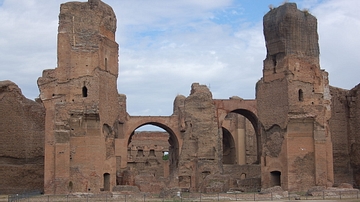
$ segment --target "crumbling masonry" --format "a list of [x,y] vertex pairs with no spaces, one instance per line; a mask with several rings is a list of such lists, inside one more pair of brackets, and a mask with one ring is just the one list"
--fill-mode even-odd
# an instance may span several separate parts
[[[350,91],[328,86],[328,73],[320,69],[316,18],[307,12],[298,10],[295,3],[287,3],[268,12],[264,17],[264,30],[267,52],[263,68],[263,76],[256,85],[256,100],[245,100],[235,96],[224,100],[213,99],[210,90],[204,85],[192,83],[190,96],[178,95],[174,101],[173,114],[169,116],[130,116],[126,110],[126,96],[118,93],[116,83],[118,75],[118,45],[115,41],[116,17],[111,7],[98,0],[88,0],[88,2],[70,2],[61,5],[59,18],[58,49],[58,63],[56,69],[44,70],[38,81],[40,96],[38,102],[26,101],[15,84],[8,81],[0,82],[0,112],[9,116],[0,118],[1,128],[0,161],[1,176],[10,176],[5,182],[0,182],[0,192],[15,193],[19,190],[15,185],[9,187],[7,182],[16,179],[17,173],[23,172],[39,180],[23,178],[30,185],[21,190],[43,190],[48,194],[64,194],[72,192],[89,192],[120,191],[127,190],[149,192],[158,192],[173,188],[205,192],[224,192],[230,190],[253,191],[278,185],[288,191],[304,191],[315,186],[330,187],[345,183],[360,187],[360,100],[359,85]],[[19,130],[5,120],[19,120],[19,113],[30,117],[36,115],[36,119],[22,119],[25,125],[34,122],[28,130]],[[135,129],[148,124],[158,126],[167,132],[149,132],[135,133]],[[23,155],[15,143],[31,137],[33,141],[28,143]],[[20,169],[9,171],[15,165],[25,165]],[[16,139],[11,139],[11,134],[17,134]]]

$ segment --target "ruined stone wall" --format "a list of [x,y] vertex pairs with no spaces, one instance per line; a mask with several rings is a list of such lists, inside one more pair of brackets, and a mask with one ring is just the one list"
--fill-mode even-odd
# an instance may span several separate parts
[[351,137],[349,131],[349,111],[347,95],[349,90],[342,89],[334,87],[331,87],[330,90],[332,98],[331,103],[332,114],[329,123],[331,132],[333,147],[334,174],[334,185],[338,185],[342,183],[346,183],[353,184],[353,172],[352,168],[350,164],[350,139]]
[[58,65],[56,69],[44,71],[42,76],[38,80],[40,95],[46,109],[45,132],[45,193],[61,194],[75,191],[84,192],[90,191],[94,192],[109,191],[111,187],[116,185],[116,172],[119,159],[115,155],[115,139],[120,136],[121,129],[120,106],[124,106],[125,97],[118,95],[117,88],[118,64],[118,45],[115,41],[116,17],[111,7],[98,0],[90,0],[86,2],[70,2],[61,5],[59,17],[58,40]]
[[[118,45],[115,41],[116,17],[111,7],[98,0],[89,0],[83,3],[73,2],[62,4],[59,17],[58,50],[58,65],[56,69],[45,70],[38,81],[42,104],[25,99],[16,85],[10,82],[0,82],[0,114],[6,115],[0,118],[1,127],[7,130],[0,130],[0,173],[3,177],[0,183],[0,190],[8,193],[43,188],[47,194],[65,194],[71,192],[94,192],[109,191],[118,184],[136,186],[145,192],[157,192],[166,187],[176,187],[205,192],[225,192],[231,187],[248,192],[280,184],[284,190],[303,191],[313,186],[330,186],[334,183],[348,182],[360,187],[360,119],[360,85],[349,91],[328,87],[328,74],[320,69],[316,18],[307,12],[298,10],[296,4],[288,3],[272,10],[264,16],[264,32],[268,54],[264,60],[263,77],[256,85],[257,108],[248,113],[257,113],[259,120],[252,118],[260,127],[254,129],[252,124],[242,116],[230,113],[225,119],[225,114],[237,109],[217,109],[210,90],[204,85],[193,83],[189,97],[180,95],[175,98],[173,116],[158,125],[176,125],[176,135],[170,137],[160,133],[150,132],[133,135],[129,145],[130,129],[135,130],[128,123],[131,118],[126,111],[126,95],[118,95],[116,82],[118,74]],[[163,152],[172,150],[168,161],[162,161]],[[138,126],[152,122],[142,122],[137,116]],[[261,162],[258,162],[258,151],[262,151]],[[261,132],[261,140],[257,139],[255,132]],[[168,148],[175,144],[180,148]],[[220,110],[224,117],[218,117]]]
[[349,141],[350,153],[350,159],[352,168],[354,173],[353,178],[355,187],[360,187],[360,131],[360,84],[357,85],[357,86],[350,90],[347,96],[347,101],[350,109],[349,116],[349,127],[350,137]]
[[[122,172],[122,177],[120,185],[128,185],[137,186],[141,191],[146,192],[159,193],[162,189],[166,187],[165,182],[169,182],[170,166],[169,159],[164,159],[164,155],[167,154],[167,158],[169,155],[169,151],[170,147],[169,140],[169,135],[167,132],[157,131],[139,131],[134,134],[131,138],[131,140],[128,146],[128,153],[127,166],[126,170]],[[132,181],[127,180],[130,178]]]
[[236,164],[240,165],[251,164],[257,163],[257,140],[254,128],[250,121],[242,115],[232,112],[227,114],[222,125],[223,129],[222,133],[223,135],[223,164]]
[[59,17],[58,38],[58,58],[57,79],[64,82],[75,78],[75,79],[86,75],[93,75],[93,71],[97,68],[104,70],[115,76],[118,76],[118,56],[117,52],[118,46],[115,41],[116,21],[116,17],[111,7],[107,5],[99,0],[90,0],[87,2],[70,2],[62,4],[61,5]]
[[145,173],[151,174],[156,177],[168,177],[169,173],[169,168],[165,168],[169,166],[168,161],[163,159],[164,153],[168,153],[170,145],[168,141],[169,137],[169,134],[165,132],[153,131],[142,131],[134,134],[128,147],[128,166],[131,171],[136,174]]
[[326,186],[331,186],[333,182],[332,159],[332,145],[328,121],[330,117],[330,96],[327,73],[319,68],[319,53],[317,29],[317,19],[307,12],[298,10],[295,3],[285,3],[285,4],[268,12],[264,17],[264,33],[267,50],[267,55],[264,61],[263,78],[257,83],[256,95],[259,119],[263,128],[262,134],[265,141],[263,145],[262,170],[262,186],[265,188],[270,186],[279,185],[288,190],[305,190],[309,187],[317,185]]
[[179,161],[179,186],[193,190],[197,190],[197,185],[201,184],[206,175],[221,173],[222,171],[222,139],[219,134],[219,128],[217,123],[214,104],[212,100],[212,95],[208,88],[204,85],[199,85],[198,83],[194,83],[191,88],[191,92],[184,102],[184,112],[181,113],[184,115],[185,129],[183,139],[183,148],[181,149],[181,153]]
[[257,191],[261,189],[261,166],[258,164],[253,164],[251,165],[224,165],[224,175],[228,175],[231,176],[230,181],[230,188],[234,190],[244,191],[248,192],[252,192]]
[[245,150],[246,158],[246,164],[259,164],[258,159],[258,151],[257,142],[258,140],[256,136],[255,130],[251,122],[247,119],[245,119],[245,134],[246,146]]
[[44,161],[44,128],[45,110],[42,104],[28,99],[24,97],[17,85],[10,81],[0,81],[0,144],[0,193],[7,193],[5,194],[28,192],[43,192]]
[[[251,178],[255,176],[260,177],[260,165],[254,165],[254,169],[247,169],[249,165],[258,163],[257,156],[257,140],[253,125],[242,115],[235,113],[228,113],[223,121],[219,121],[216,115],[215,103],[211,96],[211,93],[206,86],[195,83],[192,86],[191,94],[187,97],[180,95],[175,98],[174,105],[174,119],[179,126],[181,136],[172,136],[167,134],[165,139],[161,133],[162,138],[158,137],[157,133],[151,131],[136,133],[130,137],[127,154],[128,159],[127,164],[118,180],[120,182],[116,189],[120,189],[121,185],[135,185],[139,187],[141,191],[147,191],[154,192],[162,190],[158,186],[177,187],[186,188],[195,191],[209,191],[213,190],[222,191],[226,191],[229,187],[230,180],[236,188],[237,181],[247,176]],[[179,153],[173,150],[174,142],[173,138],[181,138],[176,141],[183,141],[182,147],[179,148]],[[169,151],[169,161],[162,162],[160,157],[163,151]],[[243,157],[242,161],[236,161],[239,152]],[[229,175],[230,169],[235,169],[233,175]],[[219,123],[222,123],[223,131],[219,131],[220,127]],[[246,173],[237,173],[241,169]],[[259,183],[253,186],[259,188]],[[153,120],[155,125],[156,121],[157,116]],[[233,99],[234,102],[231,106],[238,102]],[[136,118],[130,116],[129,120]],[[190,120],[196,120],[193,124]],[[141,125],[143,123],[133,121]],[[176,159],[180,159],[178,165]],[[223,167],[225,164],[234,166],[227,166]],[[134,125],[134,129],[139,125]],[[164,182],[163,177],[167,178]],[[228,131],[225,133],[225,127]]]
[[[284,79],[282,79],[271,81],[271,85],[265,85],[265,79],[261,79],[257,84],[256,89],[257,94],[256,95],[259,117],[261,117],[261,122],[265,129],[267,130],[272,127],[275,123],[282,127],[285,127],[289,105],[287,97],[288,88]],[[277,89],[275,90],[269,90],[271,89]],[[276,116],[272,115],[276,114]]]

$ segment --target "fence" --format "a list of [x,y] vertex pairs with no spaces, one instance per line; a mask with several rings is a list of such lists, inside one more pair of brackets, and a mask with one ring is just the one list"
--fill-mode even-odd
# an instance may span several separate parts
[[132,202],[160,201],[167,202],[197,201],[195,202],[208,201],[273,201],[296,200],[345,200],[348,202],[353,201],[347,199],[354,199],[354,201],[358,201],[359,197],[359,190],[350,190],[348,191],[325,191],[313,192],[311,196],[304,193],[298,193],[278,192],[262,194],[257,192],[255,193],[215,193],[217,194],[199,193],[179,192],[173,197],[162,198],[155,194],[145,194],[141,193],[129,194],[117,194],[113,193],[101,194],[84,193],[64,195],[46,195],[24,194],[8,195],[8,202],[113,202],[117,201]]

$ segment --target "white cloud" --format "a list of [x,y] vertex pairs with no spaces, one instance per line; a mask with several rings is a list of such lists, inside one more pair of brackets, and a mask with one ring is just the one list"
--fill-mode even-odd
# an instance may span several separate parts
[[[128,95],[128,103],[142,102],[137,100],[139,96],[133,97],[132,92],[136,92],[142,95],[144,99],[154,96],[154,92],[149,92],[146,86],[142,86],[145,82],[137,83],[141,80],[151,80],[156,82],[152,84],[159,93],[158,97],[166,97],[173,100],[177,94],[183,94],[187,96],[189,94],[191,83],[198,82],[210,86],[215,98],[227,98],[234,95],[238,95],[248,98],[254,98],[255,95],[254,90],[255,82],[261,77],[262,61],[265,55],[264,45],[260,23],[254,27],[246,27],[234,33],[225,25],[219,25],[214,23],[210,23],[198,28],[196,32],[184,33],[175,33],[157,38],[155,44],[149,47],[145,44],[140,45],[139,51],[130,51],[123,47],[121,53],[122,60],[121,65],[122,71],[126,71],[126,75],[120,75],[119,82],[119,91]],[[159,107],[164,108],[164,104],[160,100],[152,106],[156,109]],[[167,115],[172,111],[172,105],[168,105]],[[140,67],[145,74],[140,75],[138,73]],[[247,86],[246,90],[242,89],[243,86]],[[129,84],[132,80],[134,84]],[[132,104],[128,104],[130,109]],[[260,57],[260,60],[254,59]],[[124,77],[133,77],[131,79]]]
[[346,0],[342,1],[334,0],[330,1],[326,1],[318,6],[312,11],[318,20],[318,26],[319,36],[321,67],[330,73],[329,74],[330,84],[334,86],[343,88],[350,89],[360,82],[358,75],[360,75],[360,59],[359,55],[360,39],[359,35],[360,31],[360,12],[357,11],[360,6],[360,1],[356,0]]
[[[255,85],[262,75],[262,63],[266,53],[262,28],[262,22],[247,21],[244,15],[249,12],[246,6],[236,1],[226,0],[181,0],[177,1],[155,0],[151,1],[139,0],[125,1],[103,0],[113,8],[118,18],[117,41],[120,45],[120,68],[118,83],[119,92],[127,95],[128,112],[132,115],[168,115],[172,113],[173,101],[177,94],[189,95],[190,87],[193,82],[209,85],[214,98],[226,98],[235,95],[245,98],[255,98]],[[0,65],[0,80],[8,79],[17,83],[28,98],[35,98],[38,94],[36,82],[43,69],[56,68],[56,44],[59,6],[66,0],[6,0],[0,7]],[[360,30],[360,14],[356,10],[360,5],[358,0],[331,0],[327,1],[309,0],[297,1],[299,9],[307,8],[318,18],[321,56],[321,66],[330,73],[330,84],[349,89],[358,83],[360,58],[357,49],[360,45],[358,34]],[[270,3],[264,0],[256,6],[267,8]]]
[[36,79],[40,76],[43,69],[54,68],[56,65],[56,43],[57,21],[57,16],[52,13],[58,13],[58,3],[43,0],[41,1],[20,0],[14,1],[6,0],[0,8],[0,19],[1,24],[0,31],[1,35],[0,46],[0,62],[1,66],[0,73],[0,80],[8,79],[13,81],[18,84],[26,96],[33,99],[39,95],[36,83]]

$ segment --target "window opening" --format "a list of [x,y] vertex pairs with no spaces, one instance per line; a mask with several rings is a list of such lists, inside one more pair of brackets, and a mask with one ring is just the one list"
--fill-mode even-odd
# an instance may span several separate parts
[[82,91],[82,93],[83,97],[87,97],[88,95],[88,90],[86,86],[83,86]]
[[274,55],[272,56],[273,68],[273,73],[276,73],[276,67],[277,63],[276,59],[276,55]]
[[167,151],[163,152],[162,160],[163,159],[164,160],[168,160],[169,158],[169,153],[170,152]]
[[276,186],[281,186],[281,172],[279,171],[272,171],[271,173],[270,171],[271,179],[271,187]]
[[104,186],[103,184],[104,188],[104,191],[110,191],[110,174],[108,173],[104,173],[103,177],[104,179]]
[[137,153],[136,157],[144,157],[144,155],[143,150],[141,150],[139,149]]
[[155,150],[151,149],[148,156],[151,157],[156,157],[155,152]]
[[299,89],[298,94],[298,99],[299,101],[303,101],[303,93],[302,89]]

